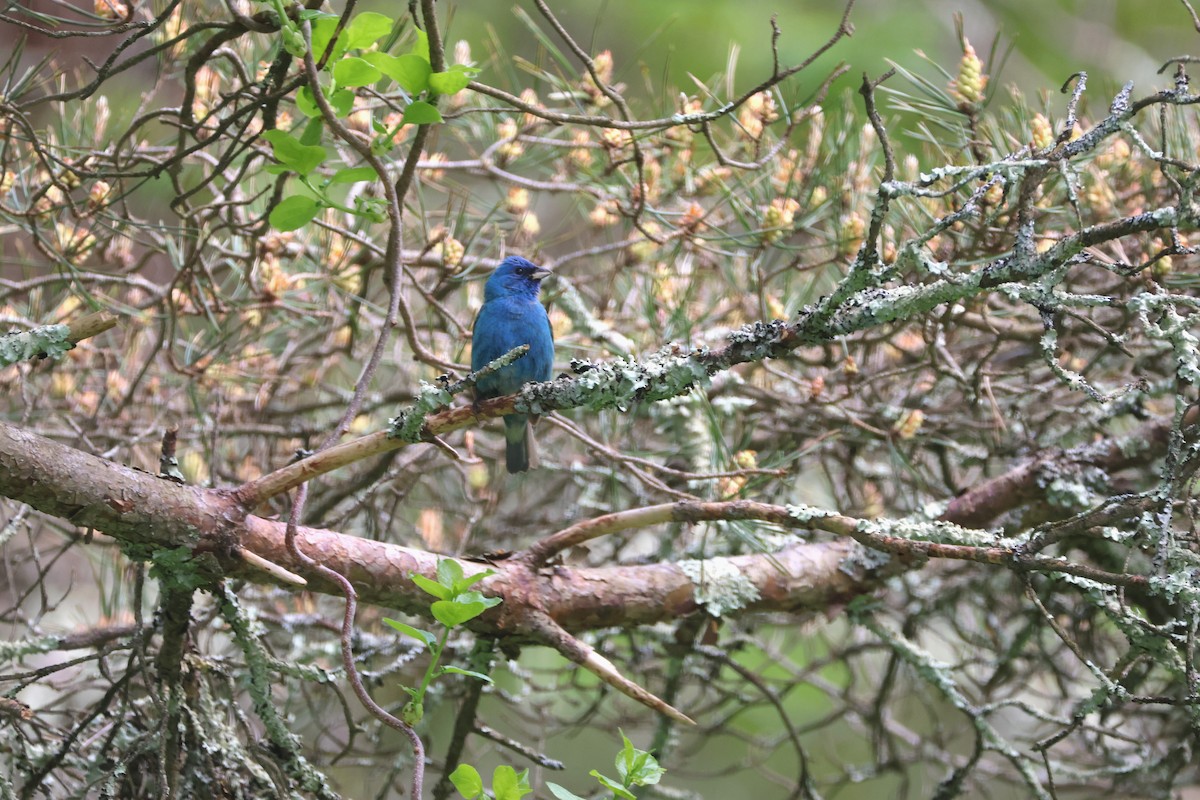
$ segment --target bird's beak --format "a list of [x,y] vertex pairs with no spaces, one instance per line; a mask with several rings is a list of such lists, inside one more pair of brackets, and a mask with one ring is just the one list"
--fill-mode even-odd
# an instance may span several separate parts
[[540,281],[554,274],[551,270],[541,267],[537,267],[531,276],[535,281]]

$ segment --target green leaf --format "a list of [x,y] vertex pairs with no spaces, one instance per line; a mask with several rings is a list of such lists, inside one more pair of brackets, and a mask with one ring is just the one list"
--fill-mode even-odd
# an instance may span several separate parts
[[323,207],[317,200],[304,196],[292,196],[282,200],[271,212],[269,216],[269,222],[275,228],[281,231],[290,231],[298,229],[308,223],[320,212]]
[[454,592],[457,582],[462,580],[464,575],[461,565],[456,560],[450,559],[440,559],[437,564],[436,571],[438,583]]
[[650,785],[658,783],[665,770],[660,767],[656,759],[648,752],[635,748],[622,731],[621,733],[624,744],[616,759],[616,767],[626,785]]
[[335,112],[336,116],[343,117],[349,115],[353,107],[354,97],[354,93],[346,89],[339,89],[332,94],[328,99]]
[[448,627],[453,628],[480,615],[491,606],[483,602],[463,602],[461,598],[453,600],[443,600],[434,602],[429,609],[437,621]]
[[546,786],[557,800],[586,800],[563,787],[553,782],[547,782]]
[[417,573],[410,573],[409,576],[417,586],[427,593],[442,600],[448,600],[452,595],[450,589]]
[[532,791],[528,781],[528,770],[524,770],[518,774],[511,766],[502,765],[495,768],[492,778],[492,792],[496,800],[518,800]]
[[303,34],[295,24],[289,21],[281,26],[281,35],[284,48],[289,54],[298,59],[303,59],[307,52],[307,46]]
[[355,87],[373,84],[382,77],[382,72],[362,58],[348,56],[335,63],[333,70],[333,75],[339,86],[346,87]]
[[432,104],[422,101],[415,101],[408,106],[405,110],[402,121],[403,124],[430,124],[443,122],[443,119],[439,111]]
[[[313,23],[311,39],[314,59],[320,61],[336,29],[338,17],[334,15],[327,15]],[[346,49],[344,42],[345,38],[343,34],[339,39],[326,63],[339,59]]]
[[592,770],[588,773],[596,778],[601,784],[616,795],[624,800],[636,800],[636,797],[620,784],[601,774],[596,770]]
[[441,670],[443,673],[458,674],[475,678],[490,684],[494,682],[488,675],[481,673],[451,666],[447,666]]
[[291,168],[286,165],[280,164],[269,164],[263,169],[270,174],[277,175],[292,172]]
[[635,756],[635,749],[628,737],[620,730],[623,741],[623,746],[615,758],[615,765],[622,780],[626,779],[628,770],[628,766]]
[[439,94],[452,95],[466,88],[472,77],[479,70],[465,65],[455,65],[445,72],[433,73],[429,76],[429,86],[431,90]]
[[[354,96],[353,92],[343,88],[335,91],[331,94],[326,91],[325,95],[327,100],[333,109],[336,116],[341,117],[347,116],[353,108]],[[297,108],[304,115],[310,117],[320,117],[322,113],[316,102],[316,99],[311,87],[306,86],[300,88],[295,97]]]
[[410,53],[419,57],[427,63],[431,62],[430,61],[428,35],[422,30],[417,28],[416,33],[417,39]]
[[473,800],[481,795],[483,791],[482,779],[478,771],[470,765],[460,763],[450,775],[449,778],[461,796],[469,800]]
[[311,117],[317,117],[321,116],[321,112],[316,102],[312,89],[308,85],[300,88],[295,97],[296,106],[299,111],[306,116]]
[[452,587],[455,594],[460,594],[476,583],[492,575],[496,574],[494,570],[486,569],[463,578],[455,580]]
[[385,221],[387,217],[387,206],[386,202],[383,198],[371,197],[364,197],[359,195],[354,198],[355,205],[354,213],[369,221],[379,223]]
[[394,23],[393,19],[382,14],[373,12],[364,12],[355,16],[347,26],[343,35],[343,40],[347,49],[356,49],[368,47],[380,38],[390,32]]
[[329,183],[334,184],[354,183],[375,180],[377,175],[374,169],[370,167],[356,167],[354,168],[344,168],[339,170],[329,179]]
[[301,135],[299,140],[301,144],[310,146],[319,144],[322,138],[324,122],[323,118],[318,117],[310,119]]
[[384,623],[401,633],[405,635],[420,641],[428,647],[433,646],[437,641],[437,636],[430,632],[422,630],[390,618],[383,618]]
[[325,147],[305,145],[289,134],[278,129],[274,129],[263,132],[262,137],[272,145],[273,154],[278,161],[288,166],[301,175],[308,175],[327,158]]
[[407,93],[414,96],[425,90],[428,86],[431,69],[428,62],[415,55],[394,56],[380,52],[363,53],[362,58],[393,80]]
[[478,592],[474,591],[469,591],[456,594],[454,599],[458,602],[463,603],[481,603],[487,608],[491,608],[498,605],[502,602],[501,598],[485,596]]

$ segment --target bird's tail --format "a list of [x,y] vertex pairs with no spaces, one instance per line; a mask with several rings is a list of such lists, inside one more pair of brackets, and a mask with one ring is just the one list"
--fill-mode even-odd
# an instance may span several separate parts
[[509,473],[518,473],[537,467],[537,458],[536,447],[527,416],[523,415],[511,415],[504,417],[506,445],[506,468]]

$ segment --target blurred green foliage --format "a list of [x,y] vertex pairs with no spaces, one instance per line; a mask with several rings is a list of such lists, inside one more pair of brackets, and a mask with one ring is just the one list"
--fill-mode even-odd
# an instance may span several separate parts
[[[954,64],[960,53],[952,16],[961,11],[966,19],[965,31],[984,58],[998,34],[1001,54],[1010,44],[1014,50],[999,81],[1002,86],[1013,82],[1026,93],[1058,88],[1074,72],[1088,70],[1097,89],[1131,80],[1144,89],[1153,82],[1162,54],[1184,53],[1197,37],[1183,3],[1172,0],[907,0],[859,0],[851,16],[856,33],[822,58],[825,65],[846,61],[852,68],[838,86],[856,86],[863,71],[874,75],[886,70],[890,59],[912,67],[919,62],[913,50],[923,51],[940,64]],[[771,69],[770,20],[774,14],[783,33],[779,45],[781,63],[798,63],[830,37],[845,6],[833,0],[740,0],[661,0],[654,2],[579,0],[560,9],[562,22],[593,52],[610,48],[614,53],[618,77],[633,89],[674,87],[690,93],[696,90],[689,73],[704,81],[721,72],[735,57],[738,66],[735,89],[742,91],[756,84]],[[504,51],[538,62],[537,44],[510,3],[461,4],[454,9],[446,35],[446,41],[502,42]],[[817,71],[807,77],[810,87],[820,79]]]

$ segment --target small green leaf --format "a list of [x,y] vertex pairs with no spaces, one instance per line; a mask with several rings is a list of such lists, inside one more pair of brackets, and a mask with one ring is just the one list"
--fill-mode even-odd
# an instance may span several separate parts
[[292,196],[282,200],[270,213],[269,218],[270,224],[275,228],[281,231],[289,231],[298,229],[308,223],[319,213],[323,206],[317,201],[311,198],[303,196]]
[[592,770],[588,773],[596,778],[603,786],[624,800],[636,800],[636,797],[626,789],[619,783],[601,774],[596,770]]
[[437,579],[440,584],[454,592],[457,582],[463,580],[464,574],[461,566],[456,560],[450,559],[442,559],[438,561],[436,569]]
[[294,137],[283,131],[275,129],[263,132],[262,137],[270,143],[276,160],[288,166],[301,175],[307,175],[323,162],[327,156],[325,149],[319,146],[304,145]]
[[631,742],[622,731],[624,745],[616,758],[616,766],[620,775],[627,785],[650,785],[658,783],[665,770],[660,767],[656,759],[648,752],[635,748]]
[[472,77],[479,70],[463,65],[455,65],[445,72],[433,73],[429,76],[429,87],[436,93],[446,95],[452,95],[466,88]]
[[[327,15],[313,23],[311,32],[312,50],[315,61],[320,61],[336,29],[339,18],[335,15]],[[326,63],[337,60],[346,50],[344,42],[345,38],[343,34],[339,39]]]
[[427,593],[442,600],[448,600],[452,596],[450,589],[417,573],[410,573],[409,578],[420,588]]
[[468,592],[457,593],[454,598],[456,602],[465,603],[482,603],[486,608],[490,608],[500,604],[502,602],[501,598],[485,596],[478,592],[474,591],[466,591]]
[[481,602],[462,602],[460,599],[445,601],[435,601],[430,608],[431,612],[437,621],[448,627],[453,628],[482,614],[490,606]]
[[410,53],[423,59],[427,63],[431,62],[430,61],[428,35],[422,30],[417,28],[416,33],[417,39]]
[[295,24],[290,22],[281,26],[281,35],[284,48],[289,54],[298,59],[303,59],[307,51],[307,46],[303,34]]
[[354,200],[355,204],[354,213],[369,221],[379,223],[384,221],[387,217],[387,208],[386,201],[382,198],[364,197],[359,195]]
[[415,101],[408,106],[405,110],[402,121],[403,124],[430,124],[443,122],[443,119],[438,109],[429,103],[422,101]]
[[486,569],[463,578],[454,581],[452,588],[455,594],[460,594],[476,583],[492,575],[496,574],[494,570]]
[[263,169],[270,174],[278,175],[290,172],[292,171],[290,167],[282,164],[269,164]]
[[373,84],[382,77],[381,71],[362,58],[347,56],[336,63],[333,68],[333,75],[339,86],[346,87],[355,87]]
[[354,183],[375,180],[377,175],[374,169],[370,167],[356,167],[354,168],[344,168],[339,170],[329,179],[329,183],[334,184]]
[[354,98],[354,93],[346,89],[339,89],[332,94],[328,99],[335,112],[336,116],[343,117],[348,116],[353,108]]
[[627,778],[627,770],[628,766],[635,756],[635,748],[631,742],[621,729],[620,733],[623,740],[623,746],[615,758],[615,765],[622,779]]
[[423,704],[414,699],[408,703],[402,708],[401,715],[402,720],[409,726],[414,726],[422,720],[423,716]]
[[393,80],[407,93],[414,96],[427,89],[431,70],[428,62],[415,55],[394,56],[380,52],[363,53],[362,58]]
[[496,800],[519,800],[525,795],[532,792],[528,782],[528,770],[524,770],[518,774],[511,766],[502,765],[495,768],[492,778],[492,792]]
[[371,12],[364,12],[355,16],[347,26],[343,35],[343,39],[347,49],[356,49],[368,47],[380,38],[390,32],[394,23],[393,19],[382,14]]
[[309,120],[302,133],[299,140],[301,144],[309,146],[317,145],[321,140],[323,132],[324,121],[320,116]]
[[461,796],[469,800],[473,800],[481,795],[483,791],[482,779],[478,771],[470,765],[460,763],[450,775],[449,778]]
[[308,85],[300,88],[295,97],[297,109],[303,114],[308,117],[321,117],[321,112],[316,103],[312,90]]
[[384,623],[401,633],[405,635],[420,641],[428,647],[437,643],[437,636],[430,632],[422,630],[390,618],[383,618]]
[[553,782],[547,782],[546,786],[557,800],[586,800],[563,787]]
[[442,673],[458,674],[475,678],[490,684],[494,682],[488,675],[481,673],[450,666],[441,669]]

